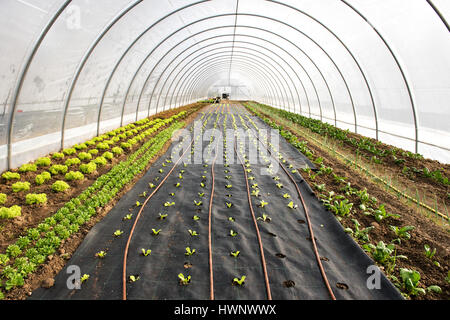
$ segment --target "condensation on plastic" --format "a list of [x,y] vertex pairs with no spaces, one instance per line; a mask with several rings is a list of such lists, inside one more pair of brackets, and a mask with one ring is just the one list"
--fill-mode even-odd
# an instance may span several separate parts
[[[90,47],[118,14],[134,4],[136,0],[98,1],[73,0],[58,18],[41,43],[30,65],[17,100],[12,128],[9,124],[13,96],[20,72],[33,45],[47,23],[64,4],[64,0],[4,0],[0,5],[0,38],[3,44],[0,52],[0,171],[8,167],[8,136],[11,131],[11,166],[15,167],[42,155],[90,138],[96,135],[155,113],[226,92],[231,93],[231,99],[255,100],[330,123],[414,152],[417,132],[419,154],[450,163],[450,135],[448,123],[450,119],[450,36],[444,21],[450,19],[450,3],[444,0],[431,1],[440,14],[426,0],[387,0],[355,1],[327,0],[283,0],[142,1],[128,12],[104,34],[89,56],[77,79],[66,111],[63,106],[77,69]],[[64,140],[61,141],[64,115]]]

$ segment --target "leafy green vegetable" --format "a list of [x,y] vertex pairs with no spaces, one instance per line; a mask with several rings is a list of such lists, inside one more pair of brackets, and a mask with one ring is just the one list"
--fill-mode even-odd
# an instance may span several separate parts
[[153,250],[147,249],[142,248],[141,251],[142,255],[146,257],[151,254],[151,251]]
[[4,205],[6,203],[7,199],[7,195],[3,193],[0,193],[0,205]]
[[230,255],[234,257],[235,258],[237,258],[239,256],[240,252],[241,251],[233,251],[235,252],[230,252]]
[[47,182],[51,179],[51,174],[49,172],[45,171],[35,177],[35,181],[36,185],[41,185]]
[[65,179],[68,181],[79,180],[83,180],[85,178],[83,174],[81,172],[77,171],[70,171],[65,175]]
[[63,192],[71,187],[65,182],[63,181],[56,181],[52,186],[52,190],[56,192]]
[[19,180],[20,178],[20,174],[18,173],[14,173],[9,171],[2,173],[2,176],[4,179],[9,181],[10,180],[16,179]]
[[17,182],[13,184],[12,185],[11,187],[13,191],[14,192],[28,191],[30,188],[30,183],[28,182]]
[[36,165],[41,167],[46,166],[50,166],[51,162],[51,159],[47,157],[40,157],[42,158],[38,158],[35,162]]
[[37,171],[37,166],[34,164],[24,164],[19,168],[19,172],[25,173],[26,172],[33,172]]
[[31,193],[26,195],[26,204],[30,205],[33,204],[43,204],[47,203],[47,196],[45,193],[37,194],[31,194]]
[[68,167],[65,165],[61,165],[55,164],[57,165],[54,165],[49,168],[49,172],[53,175],[62,174],[66,174],[68,170]]
[[78,158],[70,158],[65,161],[65,165],[68,167],[75,165],[77,165],[81,163],[81,160]]

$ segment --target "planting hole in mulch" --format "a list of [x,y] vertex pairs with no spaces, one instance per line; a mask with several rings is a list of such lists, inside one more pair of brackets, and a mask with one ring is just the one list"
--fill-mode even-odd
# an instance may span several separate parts
[[295,282],[291,280],[287,280],[283,282],[283,285],[287,288],[295,287]]
[[273,237],[277,237],[277,235],[273,233],[269,232],[266,232]]
[[189,262],[185,262],[184,267],[186,269],[188,269],[192,267],[192,264]]
[[296,221],[300,224],[305,224],[306,222],[304,220],[300,219]]
[[329,259],[325,257],[320,257],[320,260],[325,261],[329,261]]
[[287,256],[281,253],[277,253],[276,255],[277,257],[282,259],[286,257]]
[[344,290],[348,290],[349,288],[349,286],[347,284],[343,283],[338,283],[336,284],[337,288]]
[[[312,241],[312,239],[310,236],[305,238],[307,239],[305,240]],[[314,240],[317,241],[317,238],[315,237],[314,236]]]

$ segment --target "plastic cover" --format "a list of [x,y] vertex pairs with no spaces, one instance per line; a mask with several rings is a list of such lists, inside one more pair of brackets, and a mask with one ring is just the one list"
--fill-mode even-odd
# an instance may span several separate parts
[[450,106],[450,42],[448,22],[450,15],[450,2],[443,0],[375,0],[368,1],[344,0],[301,0],[279,1],[247,0],[162,0],[158,1],[100,0],[3,0],[0,5],[0,38],[3,44],[0,49],[0,170],[18,166],[37,157],[84,140],[111,129],[160,111],[180,106],[208,97],[229,93],[231,99],[253,100],[312,117],[446,163],[450,163]]

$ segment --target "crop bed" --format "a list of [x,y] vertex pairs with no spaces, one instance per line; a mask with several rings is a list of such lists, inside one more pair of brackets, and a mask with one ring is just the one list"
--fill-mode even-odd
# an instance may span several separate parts
[[[41,288],[34,291],[29,299],[402,299],[400,293],[384,275],[380,274],[379,289],[372,290],[367,287],[368,271],[374,263],[317,197],[302,175],[312,168],[318,170],[320,166],[298,151],[298,146],[281,138],[278,148],[275,143],[276,137],[267,137],[262,134],[269,126],[238,104],[232,105],[210,105],[189,128],[191,133],[200,132],[209,133],[208,129],[242,131],[248,139],[235,141],[233,136],[223,135],[224,141],[205,135],[183,135],[183,144],[173,143],[167,152],[158,159],[135,185],[120,199],[103,219],[92,228],[65,266],[55,278],[54,285],[47,289]],[[68,279],[75,265],[80,268],[81,281],[80,289],[68,287]],[[199,151],[203,156],[200,162],[190,161]]]
[[[316,195],[330,211],[334,212],[345,229],[376,262],[389,278],[402,292],[405,297],[416,299],[450,299],[450,258],[449,246],[450,242],[448,217],[442,214],[438,217],[436,209],[445,208],[448,189],[448,166],[405,151],[334,127],[316,120],[312,120],[289,112],[254,103],[245,103],[248,110],[263,119],[265,123],[274,128],[293,145],[306,155],[317,166],[319,170],[303,170],[302,174],[313,189]],[[417,194],[430,194],[440,200],[431,208],[399,193],[405,189],[393,188],[383,182],[371,172],[393,172],[402,163],[413,163],[418,175],[407,175],[397,178],[406,186],[417,189]],[[365,157],[370,159],[377,153],[381,161],[362,166]],[[423,176],[431,167],[435,178]],[[392,164],[394,157],[402,161]],[[421,201],[425,200],[425,196],[416,198]],[[357,166],[352,159],[358,159]]]

